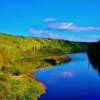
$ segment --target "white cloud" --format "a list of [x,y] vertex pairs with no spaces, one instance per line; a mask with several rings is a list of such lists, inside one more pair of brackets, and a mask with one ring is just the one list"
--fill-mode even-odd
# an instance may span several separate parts
[[45,35],[52,38],[56,38],[60,36],[56,33],[56,32],[44,29],[31,28],[30,27],[29,32],[32,33],[34,35]]
[[31,33],[34,35],[44,34],[48,34],[49,32],[50,31],[41,29],[35,28],[30,28],[29,31]]
[[58,38],[59,36],[59,35],[55,33],[51,33],[48,35],[52,38]]
[[75,23],[66,23],[64,22],[62,23],[50,24],[49,27],[55,29],[64,30],[66,30],[74,32],[89,31],[100,31],[100,25],[99,27],[87,26],[78,26],[73,24]]
[[48,17],[50,18],[46,18],[42,21],[47,22],[51,22],[56,20],[56,18],[52,18]]

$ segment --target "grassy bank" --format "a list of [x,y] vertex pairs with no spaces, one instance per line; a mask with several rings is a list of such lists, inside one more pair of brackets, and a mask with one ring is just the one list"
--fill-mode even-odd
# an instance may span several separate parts
[[31,73],[33,69],[34,70],[36,69],[48,67],[52,65],[60,64],[64,62],[70,61],[70,58],[61,56],[62,55],[67,53],[78,52],[86,50],[90,44],[86,43],[72,42],[63,40],[53,39],[47,39],[31,37],[27,37],[11,35],[0,33],[0,98],[1,98],[0,100],[37,100],[38,97],[43,93],[44,93],[45,88],[42,83],[31,77],[30,76],[28,73]]

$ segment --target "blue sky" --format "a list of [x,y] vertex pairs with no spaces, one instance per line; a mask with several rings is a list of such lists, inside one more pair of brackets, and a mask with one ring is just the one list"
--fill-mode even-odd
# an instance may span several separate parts
[[0,0],[0,32],[10,33],[19,35],[32,36],[47,37],[64,39],[68,40],[79,41],[97,41],[100,36],[100,0]]

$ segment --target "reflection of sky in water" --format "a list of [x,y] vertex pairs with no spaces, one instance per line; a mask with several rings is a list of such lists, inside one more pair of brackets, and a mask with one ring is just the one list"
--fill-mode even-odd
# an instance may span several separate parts
[[58,73],[62,75],[65,77],[72,77],[73,76],[75,72],[73,71],[65,71],[61,73]]
[[[69,63],[67,63],[60,65],[55,66],[57,67],[52,67],[44,69],[40,69],[36,71],[36,77],[41,81],[47,86],[47,90],[45,95],[41,96],[40,100],[69,100],[71,99],[67,97],[72,97],[72,96],[78,100],[99,100],[97,99],[90,99],[91,95],[93,98],[93,96],[100,97],[100,76],[99,78],[98,73],[95,72],[89,64],[89,63],[86,57],[87,57],[84,53],[82,54],[80,54],[68,55],[71,56],[73,59],[74,60]],[[89,99],[86,98],[90,97],[89,98]],[[73,100],[72,98],[71,100]],[[82,60],[79,60],[80,59]]]

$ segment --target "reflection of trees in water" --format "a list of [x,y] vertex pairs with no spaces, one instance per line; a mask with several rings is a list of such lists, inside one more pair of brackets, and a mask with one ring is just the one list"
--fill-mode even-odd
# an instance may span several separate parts
[[100,67],[93,65],[93,68],[99,72],[99,76],[100,74]]
[[92,65],[93,68],[99,72],[100,75],[100,42],[96,42],[95,44],[94,42],[88,50],[88,56],[89,60]]

